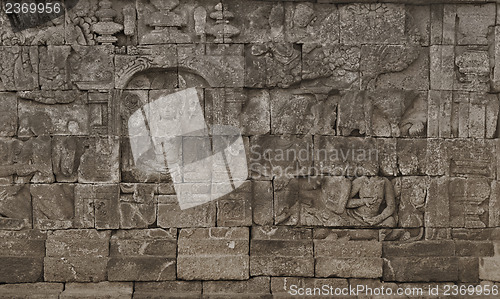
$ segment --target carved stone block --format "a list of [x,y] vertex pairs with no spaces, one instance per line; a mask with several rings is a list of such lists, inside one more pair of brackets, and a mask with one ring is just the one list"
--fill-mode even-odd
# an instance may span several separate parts
[[[429,179],[426,177],[402,177],[395,180],[395,187],[396,197],[399,203],[398,218],[398,227],[405,227],[412,228],[416,227],[421,228],[424,226],[424,215],[429,185]],[[411,237],[406,235],[405,239],[409,239]]]
[[19,102],[19,115],[20,121],[18,135],[26,137],[48,135],[85,135],[89,134],[89,125],[87,107],[86,105],[87,99],[86,95],[74,92],[51,92],[31,93],[19,93],[21,99]]
[[[254,187],[251,181],[247,181],[236,190],[224,196],[217,198],[217,225],[223,227],[252,226],[252,210],[254,201],[257,196],[252,194]],[[217,189],[217,186],[212,185],[213,188]],[[271,199],[267,198],[268,200],[273,201]]]
[[[216,220],[216,203],[213,201],[208,203],[184,210],[181,210],[177,201],[177,197],[174,195],[158,195],[158,225],[163,228],[180,227],[178,228],[191,227],[208,227],[215,226]],[[193,186],[193,196],[196,196],[196,190],[206,195],[206,192],[211,192],[206,188],[200,188],[199,183],[196,187],[200,189],[195,190]]]
[[33,215],[34,227],[42,230],[57,229],[65,229],[72,228],[75,215],[75,205],[74,190],[75,186],[72,184],[57,184],[47,185],[32,185],[30,189],[33,202]]
[[278,135],[283,134],[307,134],[334,135],[335,133],[337,104],[339,100],[338,96],[330,95],[325,91],[321,93],[310,90],[277,90],[271,92],[271,132]]
[[96,185],[78,184],[75,188],[75,227],[82,228],[113,229],[119,228],[119,205],[118,201],[119,195],[119,189],[118,185]]
[[495,25],[495,6],[491,4],[476,5],[473,10],[469,5],[462,5],[451,4],[447,5],[434,5],[431,16],[432,25],[431,30],[432,44],[455,45],[471,45],[475,44],[488,45],[488,40],[489,28]]
[[406,45],[365,45],[361,47],[361,60],[360,64],[361,76],[361,87],[368,89],[393,89],[416,90],[427,90],[429,87],[429,48],[414,44]]
[[379,172],[379,161],[377,140],[373,138],[346,137],[334,136],[318,136],[314,141],[314,149],[315,157],[314,166],[317,173],[327,174],[339,176],[352,176],[375,175]]
[[30,187],[27,185],[12,185],[0,186],[0,229],[18,230],[32,227],[32,207],[30,191]]
[[357,44],[401,44],[405,38],[405,18],[406,14],[404,5],[398,4],[391,4],[380,3],[376,4],[358,4],[344,5],[339,7],[340,17],[340,40],[342,44],[350,45]]
[[39,64],[40,80],[40,85],[42,90],[65,90],[72,88],[68,79],[70,74],[68,70],[68,58],[72,51],[70,46],[48,46],[46,47],[40,47],[39,52],[40,60]]
[[247,0],[236,0],[228,2],[223,6],[235,14],[235,18],[232,22],[233,25],[241,30],[240,34],[232,39],[233,41],[239,43],[262,42],[284,42],[285,36],[285,4],[278,2],[249,1]]
[[8,138],[0,139],[0,148],[2,148],[2,161],[0,167],[0,182],[3,184],[11,184],[14,182],[18,184],[31,183],[52,183],[54,180],[52,169],[51,154],[51,137],[45,136],[28,139],[24,142],[18,139],[12,139]]
[[270,103],[271,99],[268,91],[233,89],[228,89],[205,89],[205,108],[206,120],[209,125],[229,125],[237,127],[241,129],[243,135],[263,135],[270,132],[270,116],[271,110]]
[[426,207],[425,218],[426,227],[430,227],[443,228],[447,227],[462,228],[484,228],[488,226],[488,209],[491,192],[491,181],[483,178],[440,178],[431,180]]
[[300,82],[302,78],[302,68],[301,49],[299,45],[288,43],[264,43],[260,44],[250,44],[245,46],[245,87],[259,88],[266,87],[276,87],[287,88]]
[[92,31],[92,27],[98,20],[96,16],[96,11],[99,9],[98,0],[79,0],[74,8],[68,11],[65,15],[65,27],[66,43],[73,45],[94,45],[96,44],[94,31]]
[[113,60],[114,56],[114,50],[113,46],[79,46],[73,45],[72,48],[73,51],[68,59],[68,66],[69,77],[72,83],[82,90],[98,90],[111,89],[114,85],[114,81],[115,76],[114,71],[114,64]]
[[294,177],[311,174],[311,168],[313,161],[312,156],[313,145],[311,136],[296,136],[292,135],[286,136],[259,135],[250,138],[250,159],[249,168],[254,179],[268,179],[274,176],[281,177]]
[[249,277],[249,229],[244,227],[232,228],[214,228],[181,229],[178,240],[177,274],[180,279],[189,280],[247,280]]
[[302,72],[302,76],[303,84],[312,88],[317,87],[345,89],[356,88],[359,83],[360,56],[361,52],[359,46],[331,45],[324,45],[308,43],[302,45],[302,57],[303,61]]
[[337,7],[333,5],[305,3],[286,3],[284,12],[285,24],[285,38],[287,42],[298,43],[309,43],[334,44],[339,42],[339,33],[340,29],[339,22],[339,13]]
[[86,148],[80,159],[80,166],[78,170],[78,181],[82,183],[115,183],[119,182],[119,139],[115,137],[103,137],[101,138],[93,137],[88,139],[87,139],[85,144]]
[[39,60],[39,53],[37,47],[17,46],[10,46],[8,47],[0,46],[0,91],[15,91],[34,90],[39,88],[39,82],[38,78],[40,61]]
[[18,122],[17,117],[18,117],[17,112],[18,114],[17,107],[17,96],[13,93],[8,93],[0,92],[0,101],[2,104],[0,107],[0,136],[5,137],[11,137],[16,135],[17,131]]
[[192,71],[204,78],[210,87],[244,87],[245,75],[245,61],[243,45],[235,44],[228,45],[226,44],[200,44],[196,45],[178,45],[178,51],[179,67]]
[[157,189],[157,186],[153,184],[122,184],[121,189],[122,193],[120,197],[119,211],[120,217],[120,228],[124,229],[139,228],[146,228],[156,222],[157,200],[155,193]]
[[345,136],[354,135],[369,136],[392,137],[410,136],[413,137],[425,136],[425,127],[427,120],[427,97],[425,92],[392,90],[384,90],[382,91],[352,91],[344,93],[339,102],[338,121],[338,126],[339,134]]

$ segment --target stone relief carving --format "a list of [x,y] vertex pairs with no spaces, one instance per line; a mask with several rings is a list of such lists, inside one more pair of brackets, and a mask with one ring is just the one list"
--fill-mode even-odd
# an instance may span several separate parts
[[397,208],[393,184],[385,177],[369,177],[363,176],[352,180],[342,177],[336,177],[293,179],[287,182],[279,182],[275,190],[277,196],[275,224],[301,225],[349,226],[360,227],[385,227],[389,228],[397,226]]

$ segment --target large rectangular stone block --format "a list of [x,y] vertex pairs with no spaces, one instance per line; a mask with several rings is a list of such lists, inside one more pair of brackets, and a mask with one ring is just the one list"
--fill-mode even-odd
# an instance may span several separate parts
[[178,278],[186,280],[244,280],[249,278],[249,232],[248,228],[240,227],[235,228],[207,228],[181,229],[178,241],[177,274]]
[[120,228],[125,229],[148,228],[156,222],[157,216],[157,201],[158,197],[155,195],[157,192],[157,185],[153,184],[121,184],[120,187],[121,192],[118,212],[119,210],[119,216]]
[[44,276],[46,281],[59,282],[97,282],[106,280],[106,266],[109,254],[109,247],[110,231],[82,230],[63,230],[51,232],[48,237],[47,244],[47,256],[44,260]]
[[270,285],[270,277],[253,277],[245,281],[208,281],[203,283],[203,297],[210,298],[271,298]]
[[176,276],[176,247],[177,229],[166,230],[158,229],[150,229],[148,230],[139,230],[119,231],[111,237],[110,246],[110,258],[107,265],[108,273],[108,279],[111,281],[150,281],[175,280]]
[[375,241],[351,241],[329,240],[314,240],[315,274],[318,277],[345,277],[374,278],[381,277],[382,273],[382,243]]
[[[177,197],[174,195],[158,195],[158,225],[163,228],[169,228],[174,227],[178,228],[195,227],[206,227],[215,226],[216,220],[216,202],[214,201],[197,206],[189,209],[181,210],[177,201]],[[201,192],[204,192],[202,189]],[[212,191],[205,191],[210,192]]]
[[459,267],[458,258],[454,257],[396,257],[384,260],[383,281],[397,281],[401,282],[420,281],[430,282],[443,281],[457,281],[459,276]]
[[101,282],[99,283],[67,283],[64,290],[61,294],[60,299],[94,298],[102,298],[117,299],[132,298],[133,290],[133,282]]
[[73,223],[75,218],[75,201],[74,194],[75,184],[37,184],[30,187],[33,203],[33,207],[34,227],[42,229],[66,229],[74,227]]
[[64,284],[60,283],[46,283],[41,282],[37,283],[11,284],[0,285],[0,298],[4,299],[11,298],[36,298],[59,299],[59,297],[64,288]]
[[275,276],[314,276],[314,271],[313,244],[312,239],[312,231],[308,229],[281,227],[252,227],[252,237],[250,249],[250,272],[252,276],[266,275]]
[[400,257],[415,257],[419,256],[428,257],[450,257],[455,255],[455,245],[454,241],[450,240],[442,240],[438,241],[423,241],[407,243],[393,242],[383,242],[383,258]]
[[302,295],[305,297],[315,297],[332,296],[336,288],[344,289],[349,287],[349,283],[347,279],[335,278],[313,278],[291,277],[271,277],[271,291],[273,295],[273,298],[289,298],[295,296]]
[[142,299],[151,298],[191,298],[193,299],[200,298],[202,293],[202,282],[198,281],[167,281],[163,282],[136,282],[134,288],[134,298]]

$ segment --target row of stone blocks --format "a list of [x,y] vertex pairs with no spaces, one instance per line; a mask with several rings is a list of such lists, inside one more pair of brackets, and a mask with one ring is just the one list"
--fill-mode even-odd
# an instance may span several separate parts
[[494,246],[497,241],[455,240],[429,240],[410,243],[394,242],[380,242],[370,237],[372,230],[360,230],[356,235],[352,234],[350,240],[331,230],[282,227],[252,227],[251,234],[248,227],[219,227],[215,228],[158,229],[109,231],[86,230],[1,232],[0,257],[0,283],[19,283],[43,281],[52,282],[150,281],[187,280],[245,280],[257,276],[363,278],[400,282],[427,281],[456,281],[476,283],[481,279],[500,281],[500,260]]
[[[394,293],[398,288],[429,295],[429,289],[436,286],[440,289],[438,293],[443,294],[447,287],[453,287],[455,283],[442,283],[431,285],[427,283],[389,283],[374,279],[306,278],[290,277],[266,277],[255,277],[245,281],[177,281],[155,282],[111,282],[89,283],[39,283],[0,285],[0,299],[25,298],[37,298],[58,299],[69,298],[73,299],[92,298],[124,299],[129,298],[212,298],[228,298],[258,298],[262,299],[279,298],[292,298],[301,292],[312,294],[335,294],[336,289],[345,289],[349,293],[341,298],[372,298],[379,297],[353,295],[358,289],[360,294],[374,294],[376,288],[391,289]],[[489,281],[485,281],[478,284],[486,288],[497,289],[500,284]],[[386,298],[409,298],[403,296],[383,297]],[[317,298],[310,296],[302,296],[301,298]],[[323,296],[327,298],[336,298],[333,296]],[[423,298],[414,296],[410,298]]]

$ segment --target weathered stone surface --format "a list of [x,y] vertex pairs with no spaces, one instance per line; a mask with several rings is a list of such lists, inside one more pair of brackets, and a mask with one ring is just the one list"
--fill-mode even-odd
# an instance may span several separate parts
[[18,184],[33,183],[52,183],[54,179],[51,162],[51,138],[46,136],[27,139],[29,140],[23,142],[22,140],[10,138],[0,138],[0,144],[2,151],[2,157],[0,179],[2,184],[10,184],[14,183]]
[[103,137],[101,138],[90,138],[86,140],[85,145],[88,146],[80,159],[80,166],[78,172],[78,181],[82,183],[119,183],[119,139],[114,137]]
[[93,24],[97,23],[97,18],[95,14],[98,9],[97,2],[96,0],[79,0],[73,9],[69,10],[65,16],[65,29],[66,43],[78,45],[96,45],[95,36],[91,28]]
[[71,53],[71,46],[48,46],[39,48],[39,59],[40,85],[43,90],[64,90],[71,89],[71,86],[67,79],[69,75],[68,66],[68,58]]
[[17,117],[18,119],[17,110],[17,99],[15,93],[10,93],[0,92],[0,101],[2,105],[0,109],[0,136],[5,137],[11,137],[15,135],[17,131]]
[[284,5],[285,9],[285,38],[287,42],[300,43],[314,43],[329,44],[338,43],[339,39],[339,13],[337,7],[332,5],[307,3],[287,3]]
[[0,61],[2,62],[0,65],[0,90],[5,91],[17,91],[38,89],[39,83],[38,79],[39,69],[39,53],[37,47],[13,46],[5,47],[0,45]]
[[394,137],[408,136],[413,137],[425,136],[424,130],[427,120],[427,101],[425,92],[390,90],[385,90],[381,91],[352,91],[344,93],[339,103],[339,112],[338,129],[339,135]]
[[312,231],[307,229],[280,227],[254,227],[252,229],[252,237],[250,247],[250,274],[253,276],[265,275],[276,276],[314,276],[314,267]]
[[55,231],[49,234],[47,242],[50,244],[47,248],[47,256],[44,260],[44,275],[45,281],[60,282],[97,282],[106,280],[106,265],[108,260],[110,231],[104,231],[100,232],[95,230],[68,230],[66,231]]
[[313,229],[313,234],[314,240],[337,240],[341,241],[341,240],[364,241],[378,241],[379,236],[378,231],[370,229],[342,229],[320,228]]
[[202,293],[202,283],[199,281],[166,281],[164,282],[136,282],[134,286],[134,298],[165,298],[199,298]]
[[281,136],[265,135],[250,137],[250,157],[249,168],[253,178],[257,180],[268,179],[274,177],[283,177],[287,178],[307,175],[311,174],[311,168],[313,160],[313,141],[311,136],[305,136],[285,135]]
[[484,92],[489,91],[489,79],[490,67],[488,55],[488,49],[484,47],[469,47],[463,46],[457,47],[445,45],[430,46],[430,84],[431,90],[455,90]]
[[288,43],[263,43],[259,44],[249,44],[245,46],[245,73],[244,86],[252,88],[275,87],[287,88],[300,82],[302,78],[302,64],[301,49],[300,45]]
[[78,184],[75,188],[75,226],[81,228],[114,229],[119,228],[119,215],[118,211],[119,207],[119,188],[118,184],[106,185],[101,184],[97,185],[86,185]]
[[356,89],[356,86],[359,85],[359,76],[361,51],[359,46],[329,45],[324,45],[311,43],[302,44],[302,54],[303,64],[302,75],[303,85],[310,87],[313,91],[316,87],[321,91],[322,87],[327,93],[330,89],[337,88],[349,89],[351,88]]
[[315,271],[316,277],[351,277],[372,278],[381,277],[382,273],[382,244],[375,241],[352,241],[318,240],[314,240]]
[[383,281],[398,281],[402,282],[417,281],[426,281],[430,282],[439,281],[457,281],[459,273],[458,266],[459,268],[458,258],[452,257],[396,257],[398,258],[384,259],[384,266]]
[[459,241],[455,241],[456,247],[456,255],[459,256],[485,257],[492,256],[494,255],[494,248],[493,243],[489,242],[467,241]]
[[[253,217],[252,216],[254,198],[258,197],[252,194],[254,187],[250,181],[246,181],[244,184],[234,191],[224,196],[217,199],[217,225],[224,227],[251,226]],[[272,200],[268,197],[267,198],[272,204]],[[265,196],[262,201],[266,200]]]
[[32,228],[32,205],[29,185],[11,185],[9,186],[0,186],[0,226],[1,229],[10,229],[17,230],[25,228]]
[[403,5],[397,4],[352,4],[350,5],[343,5],[339,7],[340,17],[340,42],[347,45],[358,44],[399,44],[403,42],[405,38],[405,9]]
[[110,258],[108,262],[108,279],[111,281],[152,281],[175,280],[176,276],[176,245],[177,229],[171,229],[167,231],[160,229],[152,229],[150,230],[141,230],[119,231],[112,236],[110,246]]
[[260,1],[235,0],[225,3],[224,7],[234,13],[235,19],[230,23],[241,30],[240,34],[232,38],[233,42],[240,43],[260,42],[262,43],[274,41],[275,42],[283,42],[285,37],[285,4],[278,2],[273,3]]
[[396,196],[399,200],[398,222],[400,227],[424,227],[424,212],[429,184],[429,180],[424,177],[403,177],[395,180],[395,186]]
[[75,205],[74,190],[75,186],[72,184],[57,184],[49,185],[42,184],[38,185],[32,185],[30,189],[33,201],[33,213],[34,227],[41,229],[63,229],[72,228],[75,215]]
[[72,136],[54,136],[52,140],[52,165],[54,174],[57,182],[64,182],[73,183],[78,181],[78,169],[80,166],[80,160],[85,150],[84,144],[86,140],[82,137]]
[[205,79],[211,87],[243,87],[245,79],[245,61],[243,45],[205,45],[202,44],[198,45],[183,45],[178,47],[178,51],[179,67],[186,68],[194,71]]
[[336,118],[337,104],[339,100],[339,96],[329,95],[327,90],[321,92],[298,90],[277,90],[271,92],[271,133],[276,135],[287,134],[294,134],[331,135],[335,135]]
[[121,184],[121,191],[119,207],[120,228],[124,229],[137,228],[146,228],[156,222],[157,206],[157,197],[154,195],[157,188],[155,184]]
[[[163,228],[167,228],[176,227],[180,228],[189,227],[206,227],[215,226],[216,220],[216,203],[212,201],[208,203],[184,210],[181,210],[177,201],[177,197],[174,195],[158,195],[158,225]],[[200,190],[200,192],[204,192],[204,190]]]
[[256,91],[238,89],[218,88],[216,89],[205,89],[205,111],[207,123],[211,125],[229,125],[241,128],[242,134],[247,135],[264,135],[270,131],[270,119],[271,108],[270,103],[271,99],[268,90]]
[[74,299],[79,298],[106,298],[115,299],[128,298],[132,298],[133,288],[133,283],[121,282],[102,282],[98,283],[69,283],[65,284],[65,290],[61,293],[60,298]]
[[1,231],[0,236],[3,241],[0,247],[0,266],[3,270],[0,275],[0,282],[7,283],[23,283],[39,281],[42,277],[43,271],[43,258],[45,254],[45,242],[46,234],[38,231],[25,230],[20,232]]
[[64,288],[64,285],[61,283],[42,283],[34,283],[30,284],[26,283],[22,284],[6,284],[0,286],[0,298],[4,299],[11,298],[39,298],[58,299],[60,295]]
[[68,60],[68,71],[71,82],[77,86],[80,90],[99,89],[111,89],[114,85],[114,63],[113,59],[114,49],[112,46],[95,46],[91,47],[79,46],[74,45],[72,48],[73,52]]
[[379,172],[379,160],[377,144],[377,140],[373,138],[367,138],[351,137],[351,138],[336,136],[319,136],[314,139],[315,167],[315,171],[320,174],[325,173],[332,175],[352,176],[375,175]]
[[490,196],[490,180],[478,178],[477,179],[454,178],[450,179],[439,179],[431,180],[425,215],[427,227],[443,227],[484,228],[488,226],[488,204]]
[[486,257],[484,258],[480,258],[479,261],[479,279],[483,280],[494,281],[500,281],[500,259],[497,257]]
[[455,256],[455,243],[450,240],[443,240],[441,241],[423,241],[407,243],[395,242],[384,242],[383,247],[383,258],[402,257],[415,257],[419,256],[428,257],[437,257],[441,256],[444,257]]
[[249,278],[249,232],[248,228],[211,228],[181,229],[178,241],[177,272],[178,278],[186,280],[245,280]]
[[[273,295],[273,298],[288,298],[299,295],[310,296],[331,295],[331,288],[335,289],[336,288],[348,288],[349,283],[346,279],[334,278],[310,278],[288,277],[271,277],[271,291]],[[328,286],[326,290],[322,289],[324,285]],[[299,288],[303,289],[303,295],[301,289],[299,292]],[[319,287],[321,292],[317,291]]]
[[230,282],[232,281],[208,281],[203,283],[203,297],[210,298],[227,298],[231,297],[246,298],[271,298],[270,286],[271,282],[269,277],[253,277],[246,281]]
[[394,89],[417,90],[427,90],[429,87],[429,47],[422,47],[418,45],[411,44],[409,45],[373,45],[361,46],[361,60],[360,64],[361,76],[361,84],[362,88],[373,89]]

